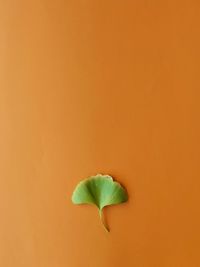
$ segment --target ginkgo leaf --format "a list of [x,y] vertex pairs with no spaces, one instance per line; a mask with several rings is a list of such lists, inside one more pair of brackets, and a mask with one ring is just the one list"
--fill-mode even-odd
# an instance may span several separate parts
[[89,177],[89,178],[82,181],[77,185],[73,193],[72,198],[72,202],[75,204],[94,204],[99,210],[99,214],[102,222],[106,230],[109,231],[108,227],[107,226],[103,217],[103,208],[106,206],[118,204],[125,202],[128,200],[128,196],[126,191],[118,182],[114,181],[112,177],[108,175],[104,175],[98,174],[99,175]]

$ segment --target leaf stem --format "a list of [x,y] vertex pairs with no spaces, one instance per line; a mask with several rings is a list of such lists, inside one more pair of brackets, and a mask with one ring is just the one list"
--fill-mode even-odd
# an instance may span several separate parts
[[99,213],[101,221],[103,226],[106,231],[106,232],[110,232],[110,231],[107,225],[106,224],[103,212],[103,209],[99,209]]

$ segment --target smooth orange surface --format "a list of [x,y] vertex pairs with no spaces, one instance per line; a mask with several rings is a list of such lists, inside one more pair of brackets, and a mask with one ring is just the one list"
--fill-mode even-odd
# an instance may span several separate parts
[[[194,0],[170,1],[150,0],[126,1],[110,0],[105,1],[39,0],[26,1],[1,0],[0,5],[0,190],[0,267],[200,267],[200,261],[200,166],[199,162],[200,146],[200,128],[199,123],[200,103],[200,3]],[[96,208],[89,206],[75,206],[70,202],[71,194],[76,184],[83,178],[96,173],[108,173],[124,184],[128,190],[130,199],[128,203],[107,209],[106,214],[112,233],[107,234],[101,226]]]

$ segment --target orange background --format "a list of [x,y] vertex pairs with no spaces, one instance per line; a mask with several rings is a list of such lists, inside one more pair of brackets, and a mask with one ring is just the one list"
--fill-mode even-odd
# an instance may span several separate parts
[[[194,0],[182,1],[139,0],[135,1],[53,0],[1,0],[0,5],[0,185],[0,267],[7,267],[189,267],[200,267],[200,217],[199,213],[200,195],[199,139],[200,135],[199,119],[200,111],[200,79],[199,75],[200,63],[200,3]],[[128,190],[130,198],[129,203],[107,209],[106,215],[112,232],[108,234],[102,229],[96,208],[90,206],[75,206],[70,202],[71,194],[76,184],[83,178],[96,173],[108,173],[124,184]]]

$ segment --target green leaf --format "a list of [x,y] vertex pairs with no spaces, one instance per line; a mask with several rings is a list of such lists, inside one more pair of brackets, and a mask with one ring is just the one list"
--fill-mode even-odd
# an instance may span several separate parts
[[72,202],[75,204],[94,204],[99,210],[99,214],[102,222],[106,230],[109,231],[109,230],[105,222],[103,214],[103,208],[106,206],[118,204],[125,202],[128,200],[128,196],[126,191],[118,182],[114,181],[112,177],[108,175],[104,175],[98,174],[99,175],[89,177],[89,178],[82,181],[77,185],[73,193],[72,198]]

